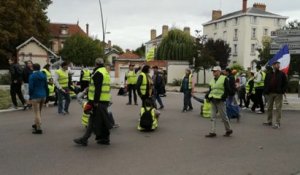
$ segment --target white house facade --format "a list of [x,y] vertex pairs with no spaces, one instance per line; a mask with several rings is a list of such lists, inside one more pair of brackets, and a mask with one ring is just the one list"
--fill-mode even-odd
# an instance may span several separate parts
[[241,65],[245,68],[251,68],[252,62],[259,59],[257,49],[262,47],[262,40],[271,36],[271,32],[281,28],[284,26],[288,17],[283,16],[272,13],[266,11],[266,4],[255,3],[253,7],[247,8],[247,0],[243,0],[243,6],[242,10],[231,13],[222,16],[222,11],[218,10],[214,10],[212,13],[212,20],[204,24],[203,25],[203,35],[207,35],[207,38],[217,39],[221,39],[227,42],[231,46],[231,51],[230,64],[237,63]]

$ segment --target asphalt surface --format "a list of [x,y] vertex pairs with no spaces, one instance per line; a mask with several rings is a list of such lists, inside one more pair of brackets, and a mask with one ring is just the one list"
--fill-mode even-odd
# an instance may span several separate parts
[[208,119],[199,117],[199,103],[194,100],[194,112],[181,113],[183,98],[181,94],[169,93],[163,100],[166,107],[162,110],[158,130],[151,133],[143,133],[136,130],[139,106],[126,106],[127,97],[114,96],[117,92],[113,90],[113,113],[116,121],[121,127],[111,130],[111,145],[107,146],[97,144],[94,140],[94,136],[90,138],[88,147],[83,147],[75,145],[72,140],[82,135],[85,129],[81,124],[81,118],[82,109],[76,101],[72,101],[70,108],[70,115],[63,116],[57,114],[57,107],[44,108],[42,117],[44,134],[40,135],[32,135],[31,128],[33,121],[33,110],[0,113],[0,175],[97,175],[101,174],[108,175],[231,175],[290,175],[300,173],[300,128],[299,111],[283,111],[282,127],[277,130],[261,125],[267,116],[254,114],[249,111],[242,111],[242,118],[240,124],[232,119],[233,136],[228,138],[222,136],[225,132],[223,124],[219,119],[217,123],[217,137],[212,139],[203,137],[209,132],[210,123]]

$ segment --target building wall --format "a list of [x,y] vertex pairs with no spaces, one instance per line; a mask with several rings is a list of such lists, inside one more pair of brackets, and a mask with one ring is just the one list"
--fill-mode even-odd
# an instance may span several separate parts
[[34,63],[38,63],[42,68],[45,64],[49,63],[48,55],[47,51],[34,42],[30,42],[30,43],[26,45],[19,50],[18,49],[18,54],[19,62],[20,64],[24,64],[25,61],[29,61],[30,60]]
[[[253,16],[247,15],[243,16],[237,17],[238,21],[236,25],[236,18],[226,20],[226,26],[224,20],[216,23],[218,25],[210,24],[203,27],[203,34],[208,36],[208,38],[219,39],[225,40],[231,47],[231,55],[230,59],[232,63],[236,62],[244,67],[245,69],[251,66],[251,62],[256,59],[258,59],[258,51],[251,53],[251,45],[254,44],[256,48],[262,48],[262,39],[265,35],[263,30],[267,29],[267,36],[271,36],[271,31],[275,31],[285,25],[285,19],[280,19],[279,24],[276,18],[262,17],[256,16],[256,22],[253,21]],[[251,38],[252,28],[256,28],[256,38]],[[235,43],[237,46],[237,54],[234,53],[234,47]],[[237,37],[235,37],[235,29],[237,29]]]

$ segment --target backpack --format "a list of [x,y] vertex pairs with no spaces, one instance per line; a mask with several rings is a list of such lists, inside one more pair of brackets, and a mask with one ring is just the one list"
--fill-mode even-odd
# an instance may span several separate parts
[[145,111],[142,115],[140,119],[140,127],[141,127],[147,130],[151,130],[152,128],[153,120],[152,115],[151,113],[153,108],[150,108],[148,111],[146,107],[142,107],[146,110]]

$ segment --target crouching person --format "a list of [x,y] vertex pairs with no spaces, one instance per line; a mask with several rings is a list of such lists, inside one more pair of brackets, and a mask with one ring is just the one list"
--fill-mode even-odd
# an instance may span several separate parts
[[202,104],[200,108],[200,115],[205,118],[210,118],[211,116],[211,104],[208,99],[204,98],[205,99],[199,98],[193,95],[194,100],[195,100]]
[[154,104],[152,99],[146,99],[143,107],[141,107],[139,123],[137,129],[140,131],[154,131],[158,126],[158,119],[160,115],[160,112],[155,109]]

